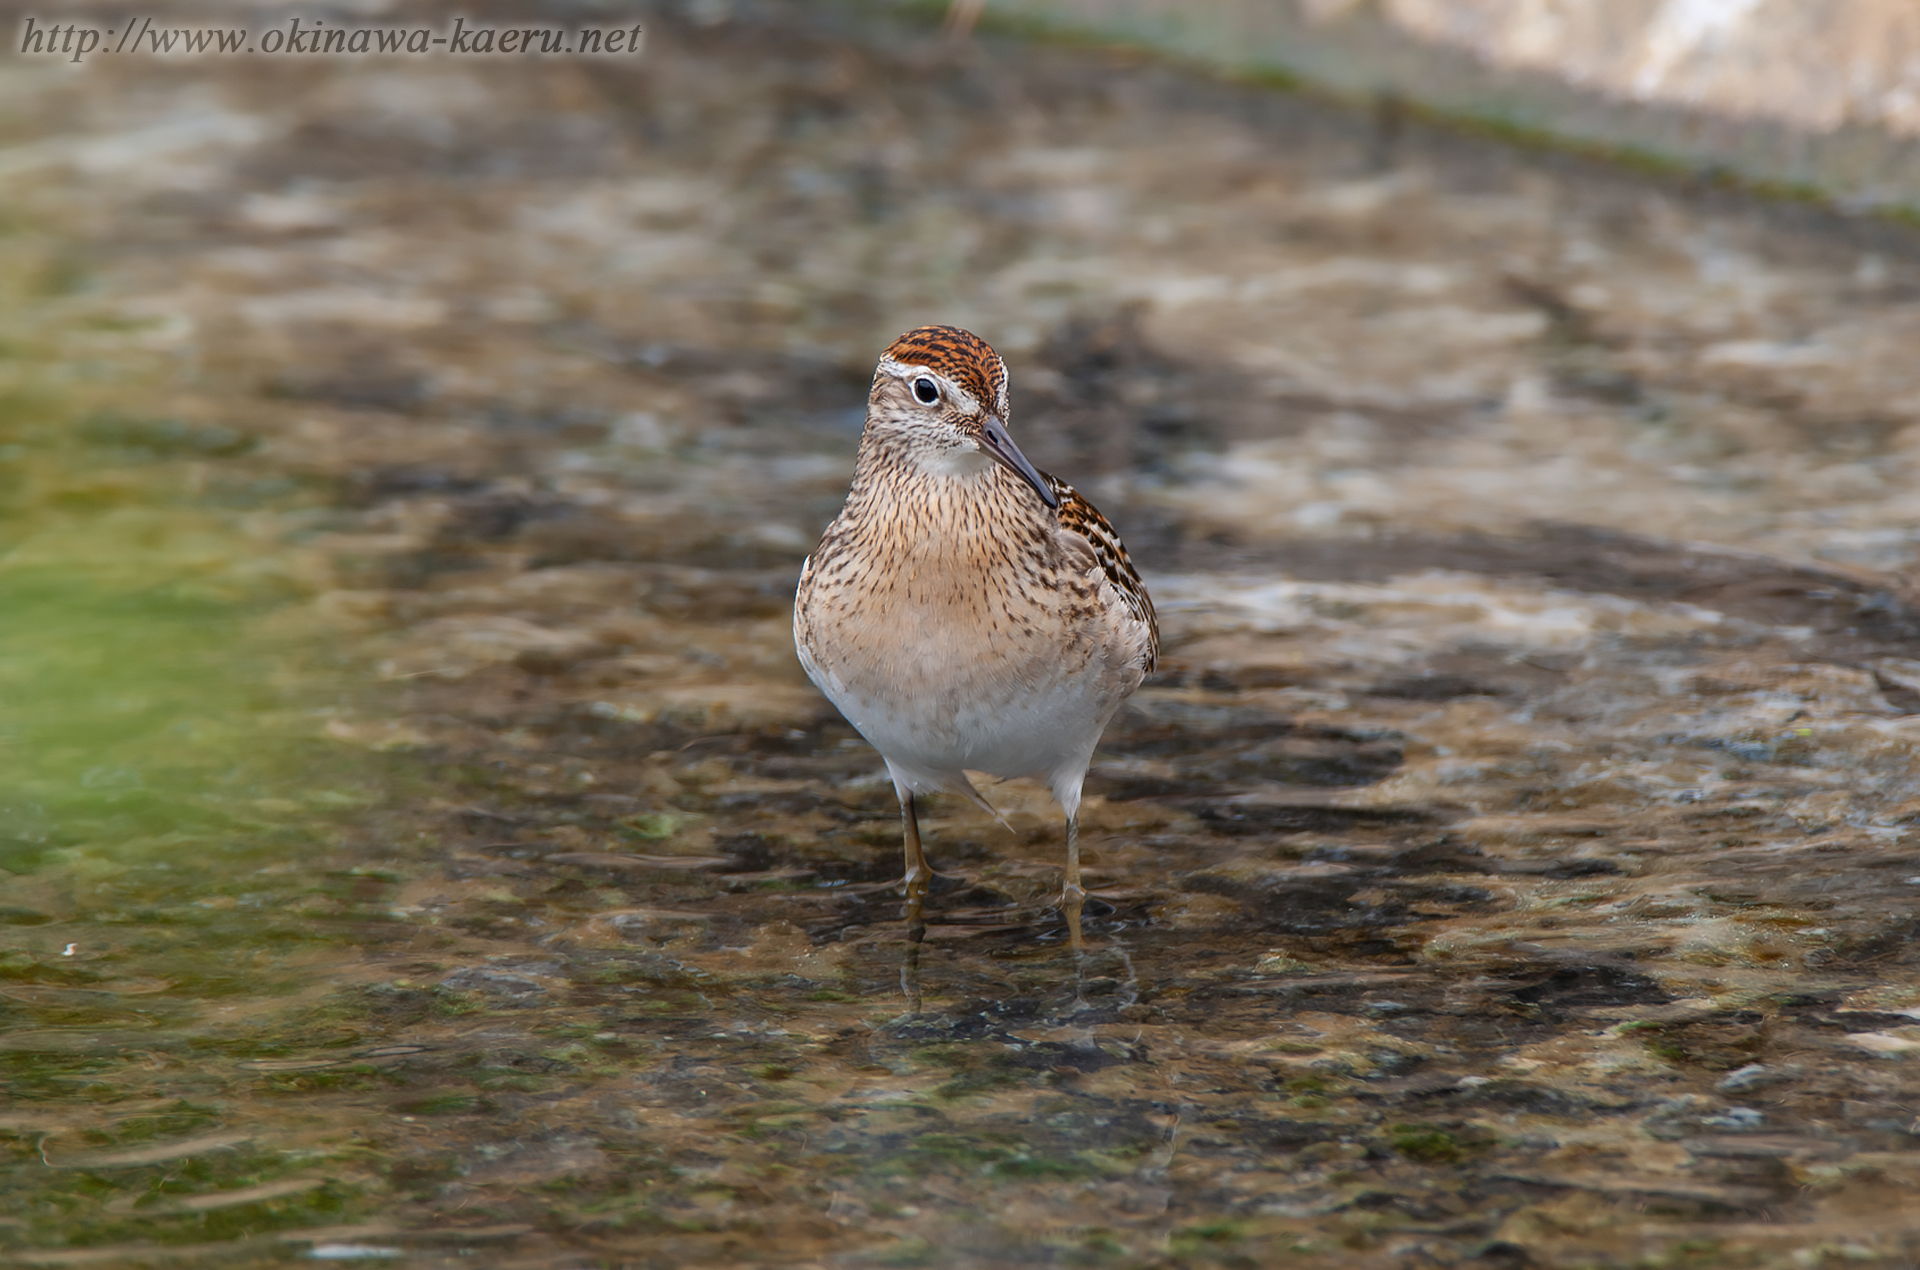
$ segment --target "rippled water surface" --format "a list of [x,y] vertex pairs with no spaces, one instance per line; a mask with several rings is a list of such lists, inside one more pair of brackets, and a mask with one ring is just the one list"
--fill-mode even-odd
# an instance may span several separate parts
[[[1904,577],[1920,548],[1920,262],[1904,233],[1677,187],[1192,77],[1127,53],[983,41],[962,51],[825,8],[657,11],[642,61],[19,61],[0,71],[0,701],[0,1256],[25,1264],[262,1264],[319,1257],[498,1266],[1737,1266],[1908,1265],[1920,1252],[1920,964],[1914,951],[1920,628]],[[800,675],[787,631],[798,564],[844,492],[872,358],[904,327],[965,323],[1007,354],[1022,448],[1093,495],[1126,535],[1164,616],[1167,663],[1111,728],[1084,813],[1095,948],[1081,968],[1063,950],[1058,809],[1023,782],[990,790],[1013,830],[948,800],[923,821],[941,878],[914,987],[900,918],[898,814],[878,760]]]

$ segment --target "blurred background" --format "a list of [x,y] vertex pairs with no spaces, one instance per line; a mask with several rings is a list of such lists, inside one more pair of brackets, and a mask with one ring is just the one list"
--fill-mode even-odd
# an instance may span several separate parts
[[1918,191],[1914,139],[1920,132],[1920,86],[1914,52],[1920,45],[1920,17],[1908,6],[1871,0],[1834,8],[1793,0],[1330,0],[1188,5],[1148,0],[1012,0],[993,11],[1059,27],[1131,39],[1240,70],[1283,74],[1343,94],[1385,94],[1415,108],[1563,144],[1598,147],[1633,161],[1679,170],[1704,169],[1863,207],[1912,206]]
[[[959,38],[946,7],[693,0],[630,5],[182,4],[0,15],[4,22],[159,27],[647,27],[639,54],[590,56],[18,55],[0,62],[0,1255],[23,1264],[247,1264],[337,1258],[422,1265],[1829,1266],[1914,1261],[1920,985],[1913,952],[1920,680],[1910,576],[1920,544],[1920,245],[1911,226],[1915,20],[1903,7],[1776,0],[990,3]],[[897,333],[927,321],[970,326],[1006,355],[1022,449],[1093,497],[1124,535],[1161,611],[1167,662],[1112,726],[1083,810],[1099,952],[1078,968],[1062,952],[1058,809],[1019,781],[989,791],[1014,828],[942,802],[924,822],[942,881],[909,1010],[896,807],[877,759],[799,673],[788,630],[799,565],[845,493],[874,357]]]

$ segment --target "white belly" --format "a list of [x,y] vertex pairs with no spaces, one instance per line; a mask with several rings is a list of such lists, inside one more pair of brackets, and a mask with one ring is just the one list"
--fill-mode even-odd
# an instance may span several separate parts
[[850,722],[886,758],[897,780],[917,792],[964,789],[966,770],[1043,780],[1062,795],[1071,786],[1074,798],[1105,725],[1138,682],[1139,669],[1098,654],[1061,663],[1038,659],[1024,664],[998,659],[973,661],[951,645],[895,649],[897,656],[874,660],[840,657],[823,666],[803,643],[799,651],[806,672]]
[[1107,676],[1091,674],[999,699],[976,699],[957,706],[928,697],[915,700],[875,700],[845,685],[820,685],[851,723],[900,771],[928,790],[951,786],[953,774],[972,769],[1003,777],[1032,777],[1053,783],[1063,769],[1084,770],[1103,730],[1125,695],[1102,682]]

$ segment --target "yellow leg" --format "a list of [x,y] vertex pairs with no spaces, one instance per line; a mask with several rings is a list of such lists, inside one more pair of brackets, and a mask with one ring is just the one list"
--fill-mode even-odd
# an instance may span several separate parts
[[1081,883],[1081,869],[1079,855],[1077,814],[1070,814],[1067,819],[1067,856],[1066,877],[1063,895],[1063,907],[1069,926],[1071,949],[1077,956],[1083,952],[1083,944],[1081,918],[1086,893]]
[[925,927],[923,908],[932,875],[932,871],[923,851],[918,827],[914,794],[906,793],[901,800],[904,833],[906,916],[910,941],[917,944],[924,939]]
[[906,911],[909,943],[901,974],[902,992],[908,998],[911,1012],[918,1015],[923,1007],[920,958],[926,928],[923,909],[932,873],[923,851],[919,834],[914,796],[907,792],[901,799],[904,835]]

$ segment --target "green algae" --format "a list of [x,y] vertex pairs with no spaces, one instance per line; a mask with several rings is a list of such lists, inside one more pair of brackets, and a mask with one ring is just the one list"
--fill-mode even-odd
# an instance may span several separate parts
[[[0,379],[0,890],[6,900],[0,955],[0,1246],[194,1245],[337,1221],[360,1202],[340,1145],[290,1152],[231,1143],[172,1158],[163,1145],[229,1122],[234,1082],[202,1068],[226,1052],[273,1052],[271,1038],[245,1039],[215,1021],[224,1007],[296,992],[307,976],[290,963],[330,938],[296,913],[306,899],[352,888],[315,865],[338,842],[342,812],[383,798],[379,766],[320,738],[314,711],[326,704],[327,676],[312,647],[268,629],[270,617],[301,595],[294,570],[242,522],[264,505],[229,506],[230,482],[208,481],[203,465],[246,455],[255,439],[225,425],[142,414],[141,401],[176,390],[165,367],[128,352],[108,376],[76,376],[65,342],[135,330],[101,317],[47,311],[49,262],[83,260],[21,215],[0,255],[0,289],[12,303]],[[88,1160],[135,1159],[142,1144],[156,1144],[152,1164],[88,1165]]]

